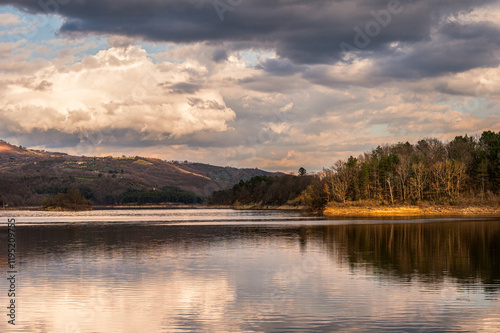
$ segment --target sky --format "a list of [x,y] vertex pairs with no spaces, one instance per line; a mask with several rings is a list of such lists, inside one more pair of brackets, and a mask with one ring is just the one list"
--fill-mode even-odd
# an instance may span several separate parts
[[500,2],[490,0],[140,0],[0,0],[0,139],[28,147],[91,156],[147,156],[170,160],[185,160],[214,164],[294,172],[303,166],[309,171],[317,171],[351,155],[356,156],[384,143],[413,142],[430,136],[449,141],[458,135],[476,135],[485,130],[500,131]]

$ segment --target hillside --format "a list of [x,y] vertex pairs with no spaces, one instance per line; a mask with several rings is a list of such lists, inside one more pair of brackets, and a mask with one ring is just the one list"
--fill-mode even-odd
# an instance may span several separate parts
[[169,162],[158,159],[138,156],[117,158],[109,157],[85,157],[73,156],[62,153],[33,150],[16,146],[0,141],[0,204],[6,203],[10,206],[28,206],[39,205],[44,198],[64,191],[68,188],[77,188],[88,198],[99,204],[117,204],[122,194],[129,190],[151,190],[166,187],[175,187],[204,196],[208,196],[214,191],[229,188],[241,180],[246,180],[257,175],[271,175],[276,174],[257,169],[242,169],[209,165],[200,163],[178,162],[173,161]]

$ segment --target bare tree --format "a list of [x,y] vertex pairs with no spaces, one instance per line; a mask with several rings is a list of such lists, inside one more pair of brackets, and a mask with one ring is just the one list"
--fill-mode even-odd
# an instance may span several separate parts
[[388,174],[386,178],[386,181],[388,184],[390,195],[391,200],[391,204],[395,203],[394,202],[393,190],[394,186],[393,176],[392,174]]
[[349,174],[348,169],[345,162],[338,160],[335,164],[325,171],[325,179],[327,186],[324,191],[335,200],[345,203],[347,195],[349,184]]
[[413,172],[415,179],[414,183],[418,200],[422,201],[424,196],[424,188],[427,176],[427,170],[426,165],[421,160],[420,162],[414,163],[412,165]]
[[396,167],[395,170],[397,174],[399,182],[400,182],[402,190],[401,191],[401,199],[406,202],[407,194],[407,181],[411,171],[411,161],[410,156],[399,155],[399,163]]
[[430,185],[431,191],[437,199],[440,197],[442,192],[443,192],[446,175],[445,177],[445,168],[444,164],[439,161],[432,164],[431,163],[430,170],[430,174],[431,178]]
[[455,187],[453,193],[458,197],[460,197],[460,190],[464,183],[467,178],[467,164],[461,161],[453,161],[453,177],[455,181]]

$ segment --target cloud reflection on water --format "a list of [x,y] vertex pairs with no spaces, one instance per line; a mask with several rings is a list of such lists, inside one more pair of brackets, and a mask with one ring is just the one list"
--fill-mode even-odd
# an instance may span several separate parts
[[262,226],[151,226],[129,225],[32,226],[18,228],[21,262],[19,319],[22,332],[113,332],[161,331],[165,332],[200,331],[206,332],[351,331],[388,331],[429,332],[441,330],[491,332],[500,328],[499,267],[500,222],[496,221],[401,225],[283,226],[279,228]]

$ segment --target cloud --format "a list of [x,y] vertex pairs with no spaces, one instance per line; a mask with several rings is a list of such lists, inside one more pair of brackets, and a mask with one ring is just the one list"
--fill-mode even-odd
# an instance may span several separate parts
[[[235,117],[234,111],[227,107],[221,95],[216,91],[207,87],[196,89],[194,85],[185,82],[191,78],[191,73],[202,69],[194,63],[187,63],[176,66],[172,64],[168,70],[162,70],[151,61],[144,50],[134,45],[127,48],[109,48],[73,64],[57,66],[53,63],[26,76],[10,81],[1,94],[0,115],[17,133],[26,133],[53,130],[65,133],[77,133],[90,130],[121,130],[125,129],[141,134],[143,140],[159,140],[170,137],[177,137],[200,131],[228,131],[228,123]],[[165,81],[172,82],[173,89],[168,93],[160,84]],[[183,93],[188,89],[197,92],[197,98],[191,98]]]
[[22,22],[18,16],[14,14],[8,13],[0,13],[0,27],[9,27],[16,26],[22,23]]
[[437,76],[442,74],[466,72],[471,69],[485,67],[497,67],[500,63],[500,26],[496,26],[489,23],[464,24],[456,21],[443,24],[440,29],[433,33],[430,40],[420,42],[410,46],[396,46],[392,52],[385,57],[380,56],[375,63],[378,74],[391,77],[404,77],[404,78]]
[[107,38],[107,42],[110,47],[116,47],[118,48],[123,47],[127,47],[134,44],[137,40],[135,38],[131,38],[126,36],[112,35]]
[[170,89],[173,93],[180,94],[193,94],[197,92],[197,91],[202,87],[198,85],[185,82],[178,82],[180,83],[170,84],[168,85],[164,84],[164,86]]
[[[345,54],[340,45],[344,43],[354,47],[357,55],[363,58],[395,57],[412,71],[419,72],[422,77],[441,70],[427,63],[417,62],[413,65],[413,61],[421,58],[422,53],[431,52],[431,60],[447,50],[457,53],[457,57],[467,55],[476,47],[474,59],[465,59],[449,65],[444,70],[454,72],[477,67],[492,66],[497,64],[488,53],[493,49],[498,51],[497,36],[498,26],[477,28],[476,33],[468,34],[477,42],[472,45],[464,43],[441,45],[442,40],[433,38],[433,31],[440,28],[444,22],[481,9],[496,2],[492,0],[424,0],[411,2],[394,0],[375,0],[342,1],[318,0],[309,1],[291,0],[249,0],[217,9],[212,0],[185,1],[181,0],[159,1],[148,1],[130,0],[117,2],[113,0],[64,1],[36,2],[25,0],[0,0],[0,4],[9,4],[34,13],[56,13],[66,18],[60,31],[67,34],[84,34],[121,35],[130,38],[141,38],[145,40],[179,43],[211,42],[223,44],[225,49],[260,49],[275,50],[279,57],[288,59],[295,64],[333,64],[344,58]],[[409,45],[410,54],[400,55],[391,55],[391,44]],[[359,31],[368,39],[363,47],[356,47],[356,38]],[[215,62],[226,59],[225,52],[220,49],[212,55]],[[268,63],[268,69],[287,71],[292,68],[276,67],[277,63]],[[448,28],[443,30],[444,35],[451,29],[449,25],[444,24]],[[493,39],[496,45],[484,46]],[[420,48],[422,42],[426,47]]]
[[223,49],[218,49],[214,51],[213,56],[213,61],[217,62],[218,63],[222,61],[223,61],[227,60],[228,56],[227,51]]
[[304,66],[297,66],[289,61],[281,59],[267,59],[261,63],[255,68],[261,69],[272,75],[281,76],[289,76],[298,73],[302,72],[307,68]]
[[[211,1],[120,1],[48,1],[63,22],[58,34],[47,40],[39,36],[0,43],[0,137],[24,145],[63,150],[69,153],[99,155],[147,155],[167,159],[190,160],[242,167],[261,167],[277,170],[296,171],[301,165],[309,170],[319,170],[337,159],[359,154],[380,144],[416,140],[431,136],[447,140],[457,135],[472,134],[500,127],[498,108],[500,101],[500,29],[493,13],[499,13],[500,5],[486,1],[446,0],[401,2],[402,12],[391,14],[390,23],[382,23],[390,1],[314,1],[283,0],[269,1],[247,0],[223,14],[222,22]],[[379,34],[371,33],[369,43],[346,55],[339,46],[342,41],[355,46],[356,28],[366,31],[375,27],[373,21],[381,26]],[[37,7],[36,3],[20,0],[13,5],[35,13],[52,12]],[[28,23],[30,15],[20,11],[18,17]]]

